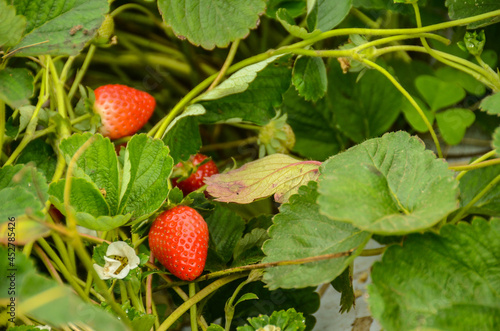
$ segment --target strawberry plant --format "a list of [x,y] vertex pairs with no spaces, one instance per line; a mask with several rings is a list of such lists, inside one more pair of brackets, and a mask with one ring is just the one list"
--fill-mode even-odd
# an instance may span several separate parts
[[[499,61],[500,2],[481,0],[286,0],[116,0],[34,1],[0,0],[0,303],[0,328],[12,330],[183,330],[314,330],[325,289],[340,292],[340,311],[332,310],[328,316],[341,316],[366,300],[371,317],[385,330],[500,330],[500,90]],[[379,256],[369,271],[370,283],[361,297],[352,279],[365,256]],[[342,329],[331,321],[327,330]]]

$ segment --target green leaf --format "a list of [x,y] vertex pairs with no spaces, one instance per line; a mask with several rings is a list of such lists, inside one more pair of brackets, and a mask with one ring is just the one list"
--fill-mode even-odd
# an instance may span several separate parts
[[224,328],[219,325],[214,324],[212,323],[207,329],[207,331],[224,331]]
[[[39,322],[58,328],[67,327],[68,322],[86,329],[99,330],[127,330],[127,326],[111,314],[107,313],[96,305],[85,302],[68,286],[59,285],[56,281],[40,275],[35,269],[31,261],[21,252],[16,252],[15,266],[16,272],[8,271],[8,252],[6,247],[0,247],[0,277],[5,280],[11,273],[15,273],[16,311],[32,318]],[[0,285],[0,298],[4,301],[9,300],[8,289],[10,282],[2,281]]]
[[466,94],[463,88],[455,83],[450,82],[446,82],[434,76],[422,75],[416,78],[415,84],[419,92],[430,107],[431,111],[435,111],[455,104],[463,99]]
[[19,122],[19,126],[17,134],[15,138],[16,139],[17,139],[19,135],[28,125],[33,115],[36,108],[35,106],[31,105],[26,105],[19,108],[20,117]]
[[217,203],[215,210],[211,213],[209,217],[205,218],[210,234],[210,244],[209,248],[215,251],[216,254],[221,258],[222,262],[227,263],[230,259],[232,257],[234,248],[242,235],[245,227],[245,223],[242,218],[235,213]]
[[39,327],[33,326],[24,325],[22,326],[9,327],[8,331],[39,331],[40,329]]
[[[71,177],[69,204],[77,213],[83,213],[91,215],[95,217],[104,216],[110,216],[110,211],[109,206],[96,184],[84,178]],[[66,179],[62,179],[57,182],[52,182],[49,188],[49,193],[51,196],[51,202],[66,216],[66,211],[64,207],[64,188],[66,183]]]
[[234,267],[256,263],[260,262],[264,256],[261,248],[264,242],[270,238],[265,229],[255,228],[249,233],[247,233],[244,237],[239,239],[234,248],[233,256],[233,260],[232,267]]
[[106,242],[103,242],[102,244],[95,246],[94,245],[92,258],[98,265],[103,266],[105,265],[105,261],[104,256],[106,256],[107,250],[109,246],[110,245]]
[[432,151],[426,150],[423,141],[404,132],[387,133],[380,138],[371,139],[331,158],[325,162],[320,170],[318,203],[322,214],[334,220],[350,223],[363,230],[386,235],[399,235],[424,230],[436,224],[444,217],[457,208],[458,183],[445,162],[436,158]]
[[282,102],[282,94],[290,87],[291,71],[288,64],[290,56],[283,56],[279,57],[273,57],[258,63],[245,67],[237,72],[217,87],[202,96],[199,100],[202,101],[201,105],[205,107],[208,112],[199,119],[205,123],[212,123],[224,121],[229,121],[233,122],[242,121],[248,121],[261,125],[265,124],[274,117],[276,113],[273,107],[278,107]]
[[31,215],[42,219],[44,215],[42,211],[48,199],[48,186],[46,182],[46,178],[34,167],[27,165],[17,165],[13,166],[9,165],[0,169],[0,201],[5,202],[0,205],[0,224],[7,222],[9,217],[13,217],[18,218],[25,215]]
[[[405,99],[402,104],[402,111],[406,119],[411,126],[417,131],[423,133],[429,131],[424,121],[418,112],[415,108],[409,101]],[[413,97],[422,110],[424,114],[432,126],[434,120],[434,116],[435,118],[434,112],[429,111],[427,105],[417,97]]]
[[[273,215],[263,214],[260,215],[249,220],[246,225],[246,229],[245,232],[248,233],[252,232],[255,229],[260,229],[267,230],[272,224],[272,219]],[[259,202],[266,201],[264,200],[260,200],[262,201],[257,201]]]
[[28,69],[24,68],[6,68],[0,71],[0,99],[12,108],[15,109],[30,103],[29,99],[33,95],[34,87],[34,79]]
[[318,29],[324,32],[332,29],[342,22],[349,12],[352,6],[352,0],[316,0],[310,1],[307,2],[308,12],[307,21],[309,29],[312,30]]
[[[296,138],[296,142],[293,150],[310,159],[322,161],[339,152],[343,143],[342,135],[336,127],[336,122],[330,106],[332,101],[328,96],[315,103],[309,102],[300,97],[294,87],[290,88],[284,96],[283,110],[288,114],[287,122],[291,125]],[[314,135],[310,134],[314,131]]]
[[[0,201],[7,201],[10,203],[0,206],[0,242],[5,245],[13,240],[16,245],[25,245],[49,234],[51,230],[38,220],[33,220],[33,216],[40,218],[43,217],[43,213],[41,212],[44,207],[37,198],[21,187],[0,189]],[[14,232],[16,237],[12,238],[12,231],[13,223],[11,222],[15,222]]]
[[[462,0],[446,0],[445,4],[448,8],[448,12],[451,19],[456,19],[466,18],[477,15],[500,9],[500,3],[495,1],[487,0],[476,0],[472,1]],[[498,22],[500,18],[497,16],[491,18],[471,23],[467,25],[467,29],[474,29]]]
[[498,59],[498,53],[491,49],[485,49],[481,55],[482,60],[489,66],[492,68],[496,68],[497,67]]
[[212,49],[215,47],[226,47],[230,42],[244,38],[249,34],[249,30],[257,27],[259,20],[259,16],[265,12],[266,1],[262,0],[228,0],[215,2],[208,0],[158,0],[158,7],[166,24],[172,27],[175,34],[181,38],[186,38],[195,45],[200,45],[206,49]]
[[326,68],[322,58],[316,57],[299,57],[295,62],[292,75],[292,82],[299,94],[304,97],[305,100],[309,100],[316,101],[324,96],[327,90],[327,84],[328,84]]
[[468,109],[456,108],[452,108],[436,114],[436,120],[442,137],[447,144],[451,145],[455,145],[460,143],[463,138],[465,134],[466,129],[473,124],[475,120],[475,116],[473,112]]
[[[460,206],[464,207],[480,193],[484,189],[488,186],[494,178],[500,175],[500,164],[482,168],[469,171],[461,178],[459,186],[460,192]],[[468,210],[468,213],[473,214],[479,214],[500,217],[500,185],[497,185],[493,187]]]
[[117,228],[121,226],[126,224],[131,218],[132,214],[109,216],[101,216],[95,217],[91,214],[83,212],[76,212],[76,218],[79,225],[92,230],[101,231],[109,231]]
[[248,321],[251,326],[246,325],[242,327],[238,327],[236,331],[245,331],[264,330],[268,325],[275,326],[279,330],[287,330],[302,331],[306,329],[305,321],[304,317],[302,313],[298,313],[292,308],[285,311],[286,310],[277,311],[273,312],[271,316],[261,315],[257,317],[249,318]]
[[441,228],[440,233],[413,234],[406,239],[403,246],[393,245],[384,253],[382,261],[375,264],[371,275],[373,283],[369,288],[368,302],[373,315],[381,324],[385,331],[423,329],[446,330],[494,330],[500,328],[500,295],[497,287],[500,282],[500,273],[498,273],[500,244],[500,222],[478,220],[469,224],[447,225]]
[[286,9],[287,8],[280,8],[276,13],[276,18],[282,25],[289,34],[298,38],[305,39],[313,38],[322,33],[320,30],[316,30],[309,32],[304,28],[295,24],[295,22],[292,17]]
[[270,240],[266,241],[263,248],[265,254],[264,263],[313,257],[321,255],[344,252],[357,248],[356,252],[349,256],[330,259],[317,262],[298,265],[281,266],[272,268],[266,270],[263,280],[271,290],[278,288],[298,288],[317,285],[334,280],[353,260],[361,251],[370,237],[369,233],[360,230],[349,224],[332,220],[320,214],[319,207],[316,201],[318,195],[315,182],[311,182],[308,186],[302,186],[297,194],[292,196],[289,202],[280,206],[280,213],[273,218],[274,225],[269,229]]
[[235,306],[242,302],[246,301],[251,300],[259,299],[257,295],[253,293],[245,293],[240,297],[234,305]]
[[160,208],[167,197],[168,193],[168,179],[172,171],[173,165],[173,161],[169,154],[169,148],[165,146],[161,140],[150,138],[144,134],[135,135],[128,143],[125,152],[125,160],[123,170],[122,183],[120,195],[120,200],[119,213],[125,214],[132,213],[132,221],[138,222],[147,218]]
[[[194,116],[205,113],[205,109],[198,104],[189,106],[180,116],[175,118],[176,123],[172,128],[168,129],[163,139],[164,144],[169,147],[170,155],[173,159],[173,164],[177,164],[182,160],[187,161],[191,155],[193,155],[197,153],[202,145],[201,137],[199,132],[198,119]],[[199,113],[194,111],[192,111],[201,108],[202,112]]]
[[472,76],[466,73],[447,66],[445,66],[437,69],[435,73],[436,76],[446,82],[455,83],[459,85],[463,88],[469,93],[478,96],[484,95],[486,91],[486,87]]
[[46,143],[43,139],[35,139],[30,142],[23,150],[15,163],[22,164],[33,163],[38,170],[48,179],[52,177],[55,171],[57,162],[57,157],[54,152],[50,144]]
[[400,113],[402,98],[401,94],[386,77],[374,70],[368,70],[359,81],[357,81],[358,75],[354,73],[343,74],[339,66],[332,64],[330,68],[328,95],[329,102],[328,106],[332,108],[338,128],[347,136],[354,141],[359,143],[369,138],[376,137],[387,131],[395,121]]
[[383,0],[353,0],[353,6],[357,8],[362,7],[369,9],[388,9],[387,6],[387,1]]
[[25,29],[27,23],[25,17],[20,15],[16,15],[16,11],[14,6],[10,5],[4,0],[0,0],[0,46],[7,46],[7,47],[16,45],[20,40],[22,36]]
[[16,8],[18,14],[26,17],[28,22],[24,36],[21,42],[11,51],[16,51],[15,56],[37,56],[42,54],[57,55],[77,55],[96,34],[104,19],[104,15],[108,12],[109,8],[108,1],[104,0],[76,0],[69,2],[65,0],[44,1],[40,0],[30,1],[14,0],[13,4]]
[[490,95],[483,99],[480,104],[480,109],[491,115],[495,115],[500,116],[500,93],[496,93],[491,95]]
[[135,331],[150,331],[153,326],[155,322],[155,316],[150,314],[144,314],[144,315],[136,317],[132,320],[132,330]]
[[109,139],[99,134],[93,135],[90,133],[75,134],[61,142],[59,147],[66,159],[67,165],[75,154],[89,139],[94,139],[91,143],[76,161],[77,167],[73,174],[76,177],[84,178],[94,183],[99,190],[101,190],[106,202],[109,206],[109,214],[97,214],[96,216],[105,215],[116,215],[118,211],[119,197],[119,190],[120,176],[118,162],[114,146]]
[[349,312],[351,308],[355,305],[355,296],[352,281],[353,266],[351,265],[347,268],[336,278],[330,283],[337,291],[341,293],[340,306],[340,313]]
[[310,181],[316,179],[319,166],[319,162],[313,161],[302,161],[284,154],[274,154],[248,163],[239,168],[225,173],[213,175],[205,180],[207,187],[207,192],[218,201],[240,203],[240,204],[249,203],[257,199],[264,198],[274,194],[275,200],[281,203],[287,201],[290,195],[294,194],[300,186],[306,184]]
[[290,16],[294,18],[300,16],[305,13],[306,7],[306,1],[302,0],[267,0],[267,8],[266,15],[276,19],[277,13],[281,8],[286,9]]

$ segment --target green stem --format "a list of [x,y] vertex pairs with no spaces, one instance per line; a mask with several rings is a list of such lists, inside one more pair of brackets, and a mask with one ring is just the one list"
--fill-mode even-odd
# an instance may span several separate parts
[[257,136],[253,136],[248,138],[235,141],[231,141],[222,143],[218,143],[209,145],[201,146],[203,147],[199,150],[202,152],[212,151],[217,150],[227,149],[245,145],[247,145],[255,143],[259,140]]
[[[92,279],[92,274],[88,273],[87,275],[87,279],[85,285],[84,290],[87,295],[89,295],[90,292],[91,294],[92,287],[92,283],[93,277]],[[99,299],[97,296],[95,297]]]
[[377,39],[358,46],[352,49],[358,52],[364,49],[377,46],[384,44],[391,43],[398,41],[409,39],[420,38],[427,38],[434,39],[446,45],[450,45],[450,41],[446,38],[436,34],[430,33],[421,33],[423,34],[407,35],[399,35],[388,37]]
[[40,248],[41,247],[37,245],[34,247],[35,251],[42,261],[52,277],[54,279],[60,284],[64,284],[58,273],[56,269],[44,251]]
[[137,294],[137,291],[134,290],[132,286],[132,282],[130,281],[126,281],[126,285],[128,292],[129,296],[134,307],[139,311],[143,313],[145,313],[145,310],[142,302],[139,298]]
[[[36,131],[34,135],[33,134],[33,139],[36,139],[50,133],[55,132],[56,126],[57,125],[52,125],[42,130]],[[93,116],[92,115],[88,113],[73,119],[70,121],[71,125],[74,125],[91,118]]]
[[[496,151],[494,150],[491,151],[483,155],[472,162],[468,165],[466,166],[468,167],[476,164],[486,160],[496,155]],[[457,175],[456,179],[459,180],[470,170],[473,170],[471,169],[464,169]],[[451,170],[459,171],[461,170],[453,169]]]
[[161,124],[155,133],[154,138],[162,139],[168,126],[172,121],[176,117],[184,110],[184,107],[188,105],[194,97],[195,97],[209,86],[212,81],[216,78],[216,75],[212,75],[203,81],[194,88],[176,104],[169,114],[163,119]]
[[121,301],[122,305],[126,303],[128,300],[127,291],[127,287],[126,289],[125,282],[122,280],[120,279],[116,281],[119,283],[120,293]]
[[450,166],[449,169],[456,171],[468,171],[477,169],[481,168],[500,164],[500,158],[497,158],[490,160],[471,164],[462,166]]
[[[48,66],[56,92],[57,103],[57,107],[59,115],[64,119],[68,118],[68,115],[66,111],[66,105],[63,85],[62,85],[60,80],[56,69],[52,60],[50,56],[47,57]],[[68,136],[72,133],[69,130],[66,125],[61,125],[60,130],[64,137]]]
[[[248,271],[259,269],[263,269],[275,267],[279,266],[296,265],[310,263],[332,259],[348,256],[350,256],[355,249],[351,249],[351,250],[343,252],[327,254],[315,256],[293,260],[286,260],[266,263],[254,264],[231,268],[223,270],[210,273],[202,276],[196,279],[195,282],[198,282],[227,275],[241,273]],[[175,283],[171,282],[169,286],[179,285],[183,285],[184,282]]]
[[70,70],[75,59],[75,56],[70,56],[67,60],[61,72],[60,78],[61,84],[65,84],[69,71]]
[[143,37],[121,31],[117,33],[119,40],[123,39],[127,39],[134,43],[143,47],[148,47],[165,55],[167,55],[171,58],[175,58],[179,60],[185,61],[185,55],[177,49],[170,47],[151,39],[146,39]]
[[133,3],[129,3],[121,6],[117,8],[112,12],[111,11],[110,16],[114,18],[114,17],[118,15],[125,10],[134,9],[138,10],[150,17],[153,21],[158,21],[157,17],[146,8],[138,4]]
[[111,63],[123,66],[144,66],[144,61],[160,66],[167,69],[173,73],[183,77],[191,74],[192,68],[187,64],[172,58],[165,57],[165,55],[160,53],[128,54],[119,55],[113,54],[105,54],[101,52],[94,57],[94,62],[107,64]]
[[470,17],[437,24],[431,25],[425,27],[417,28],[386,29],[355,28],[337,29],[324,32],[313,38],[307,39],[291,45],[286,48],[300,48],[311,45],[321,40],[329,38],[353,34],[368,35],[392,35],[415,34],[430,32],[468,24],[485,19],[500,16],[500,9],[483,14]]
[[0,100],[0,156],[3,152],[3,147],[5,131],[6,115],[5,108],[5,104],[3,100]]
[[[484,70],[484,69],[477,65],[471,62],[459,57],[443,52],[433,50],[433,52],[443,58],[445,58],[457,63],[461,64],[461,66],[455,66],[456,69],[464,72],[470,75],[483,84],[489,88],[494,90],[497,88],[492,83],[481,74]],[[376,50],[372,56],[377,57],[383,55],[387,53],[399,51],[411,51],[424,53],[428,53],[424,47],[420,46],[404,45],[398,46],[390,46]]]
[[375,69],[380,72],[390,80],[393,84],[408,100],[412,104],[419,114],[424,122],[430,133],[435,144],[439,159],[444,157],[443,156],[439,142],[434,130],[433,130],[432,126],[425,115],[420,107],[413,98],[404,88],[387,70],[373,62],[369,60],[360,58],[359,61],[366,63],[369,66]]
[[76,75],[75,79],[68,94],[68,98],[71,100],[72,99],[86,72],[91,62],[96,50],[96,46],[93,44],[91,44],[88,51],[83,64],[81,68]]
[[383,246],[385,247],[381,247],[372,249],[364,249],[360,254],[360,256],[374,256],[383,254],[387,248],[387,246]]
[[213,292],[217,290],[223,286],[233,281],[246,276],[246,275],[237,275],[239,274],[225,277],[217,280],[213,282],[204,288],[192,297],[187,300],[174,311],[168,317],[160,326],[156,331],[165,331],[177,321],[190,307],[194,305]]
[[238,286],[229,300],[226,304],[225,309],[225,331],[229,331],[234,316],[234,312],[235,308],[233,305],[233,303],[239,293],[243,287],[247,284],[248,284],[248,280],[246,280],[239,284]]
[[465,206],[460,209],[460,210],[449,223],[454,224],[458,223],[471,207],[475,205],[476,201],[477,202],[500,182],[500,174],[499,174],[489,183]]
[[380,24],[376,22],[371,19],[365,14],[356,8],[352,8],[350,12],[355,16],[363,23],[370,28],[375,29],[380,28]]
[[52,233],[52,237],[58,251],[61,256],[61,258],[65,265],[71,273],[76,274],[76,264],[72,263],[72,261],[69,254],[65,244],[64,243],[64,242],[58,233]]
[[236,39],[232,44],[227,57],[222,67],[214,81],[212,83],[207,90],[208,91],[214,88],[222,79],[226,73],[231,64],[234,59],[237,50],[240,42],[240,39]]
[[34,111],[29,123],[28,123],[26,131],[24,136],[20,143],[4,164],[4,166],[12,164],[22,151],[32,139],[33,136],[36,129],[38,118],[38,114],[42,106],[48,99],[48,95],[43,95],[45,91],[43,87],[43,82],[40,95],[39,100]]
[[[197,309],[196,304],[193,304],[190,308],[190,316],[191,330],[194,331],[198,330],[197,319]],[[189,295],[190,299],[194,297],[196,294],[196,284],[192,282],[189,285]]]
[[59,257],[45,240],[44,238],[38,239],[38,243],[54,262],[64,277],[77,293],[84,301],[89,302],[89,298],[83,290],[73,278],[73,275],[69,271],[66,266]]

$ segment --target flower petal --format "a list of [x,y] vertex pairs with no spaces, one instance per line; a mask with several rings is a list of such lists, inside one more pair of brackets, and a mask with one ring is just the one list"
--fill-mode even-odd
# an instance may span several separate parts
[[126,277],[130,271],[130,269],[129,265],[127,265],[117,274],[113,274],[113,277],[118,279],[122,279]]
[[98,265],[99,264],[94,264],[93,267],[100,279],[106,280],[111,278],[111,276],[104,272],[104,268]]

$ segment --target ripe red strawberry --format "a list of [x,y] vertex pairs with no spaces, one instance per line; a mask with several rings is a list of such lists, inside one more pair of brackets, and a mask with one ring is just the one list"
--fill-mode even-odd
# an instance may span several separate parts
[[197,278],[203,271],[205,264],[207,255],[209,236],[208,227],[204,219],[197,211],[190,207],[186,206],[177,206],[159,215],[155,220],[149,232],[149,243],[151,251],[161,264],[165,266],[172,274],[183,280],[191,281]]
[[219,173],[218,169],[214,161],[210,160],[202,165],[197,167],[201,163],[208,157],[198,153],[190,158],[187,162],[183,163],[178,163],[176,166],[177,170],[175,172],[182,175],[187,176],[190,172],[191,174],[189,177],[183,180],[179,181],[174,178],[172,181],[173,186],[176,186],[183,191],[184,195],[186,195],[196,190],[205,185],[204,180],[209,177],[215,174]]
[[127,86],[118,85],[105,85],[100,87],[95,90],[95,98],[94,109],[101,117],[101,124],[100,131],[103,135],[112,139],[116,139],[134,134],[145,125],[153,113],[156,105],[154,97],[147,93]]

